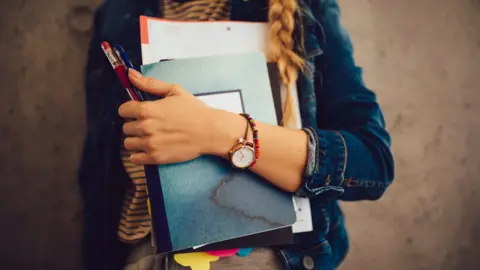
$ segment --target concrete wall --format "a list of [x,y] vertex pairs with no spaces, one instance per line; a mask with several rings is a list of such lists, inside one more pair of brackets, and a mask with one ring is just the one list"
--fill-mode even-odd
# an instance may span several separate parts
[[480,102],[480,1],[448,0],[406,0],[402,1],[384,0],[340,1],[344,10],[344,22],[350,31],[356,50],[356,57],[365,70],[366,83],[377,92],[386,115],[386,119],[393,138],[393,149],[396,159],[396,181],[383,198],[376,203],[350,203],[344,204],[352,240],[351,254],[342,269],[480,269],[480,206],[480,144],[477,140],[480,136],[479,106]]
[[[477,80],[480,76],[480,2],[476,0],[340,0],[344,15],[344,22],[351,34],[356,50],[356,58],[365,71],[365,81],[377,92],[392,134],[397,165],[397,180],[380,202],[345,203],[344,207],[352,240],[350,254],[342,269],[377,270],[416,269],[480,269],[480,222],[479,218],[480,166],[480,126],[479,115],[480,91]],[[75,176],[81,151],[84,126],[82,77],[88,40],[90,16],[87,10],[77,6],[96,7],[98,0],[34,0],[0,0],[0,59],[3,94],[0,100],[0,172],[3,177],[0,181],[0,238],[3,244],[0,250],[0,263],[8,269],[76,269],[79,263],[81,205]],[[42,196],[43,200],[30,200],[34,196]],[[55,193],[52,189],[65,191]]]

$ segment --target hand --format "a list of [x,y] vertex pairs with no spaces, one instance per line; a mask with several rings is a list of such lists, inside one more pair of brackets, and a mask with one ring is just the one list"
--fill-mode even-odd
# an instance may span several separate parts
[[129,156],[132,162],[138,164],[164,164],[181,162],[193,159],[200,155],[209,153],[209,147],[214,133],[211,123],[216,111],[179,86],[142,76],[139,72],[129,69],[129,79],[138,89],[165,98],[155,101],[130,101],[121,105],[118,111],[121,117],[134,120],[124,123],[123,132],[129,137],[124,140],[125,149],[139,151]]

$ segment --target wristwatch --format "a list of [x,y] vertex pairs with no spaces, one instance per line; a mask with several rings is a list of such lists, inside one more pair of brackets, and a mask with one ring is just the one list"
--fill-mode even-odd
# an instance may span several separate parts
[[238,168],[243,169],[250,167],[254,162],[256,158],[255,155],[255,151],[254,144],[250,142],[247,142],[244,138],[240,138],[235,146],[229,151],[231,162],[234,167]]

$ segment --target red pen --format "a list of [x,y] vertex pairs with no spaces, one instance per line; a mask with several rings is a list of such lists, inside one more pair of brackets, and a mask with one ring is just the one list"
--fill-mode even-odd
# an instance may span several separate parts
[[139,99],[133,90],[130,86],[130,81],[129,81],[125,67],[122,64],[120,60],[116,57],[114,52],[109,43],[104,41],[101,44],[102,49],[104,52],[122,85],[124,87],[128,94],[131,99],[134,100],[138,101]]

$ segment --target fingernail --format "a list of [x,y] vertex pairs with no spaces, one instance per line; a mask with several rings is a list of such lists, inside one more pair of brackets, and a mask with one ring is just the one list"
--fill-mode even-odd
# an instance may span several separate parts
[[129,68],[129,75],[130,75],[134,78],[138,79],[142,77],[142,74],[136,70],[131,68]]

